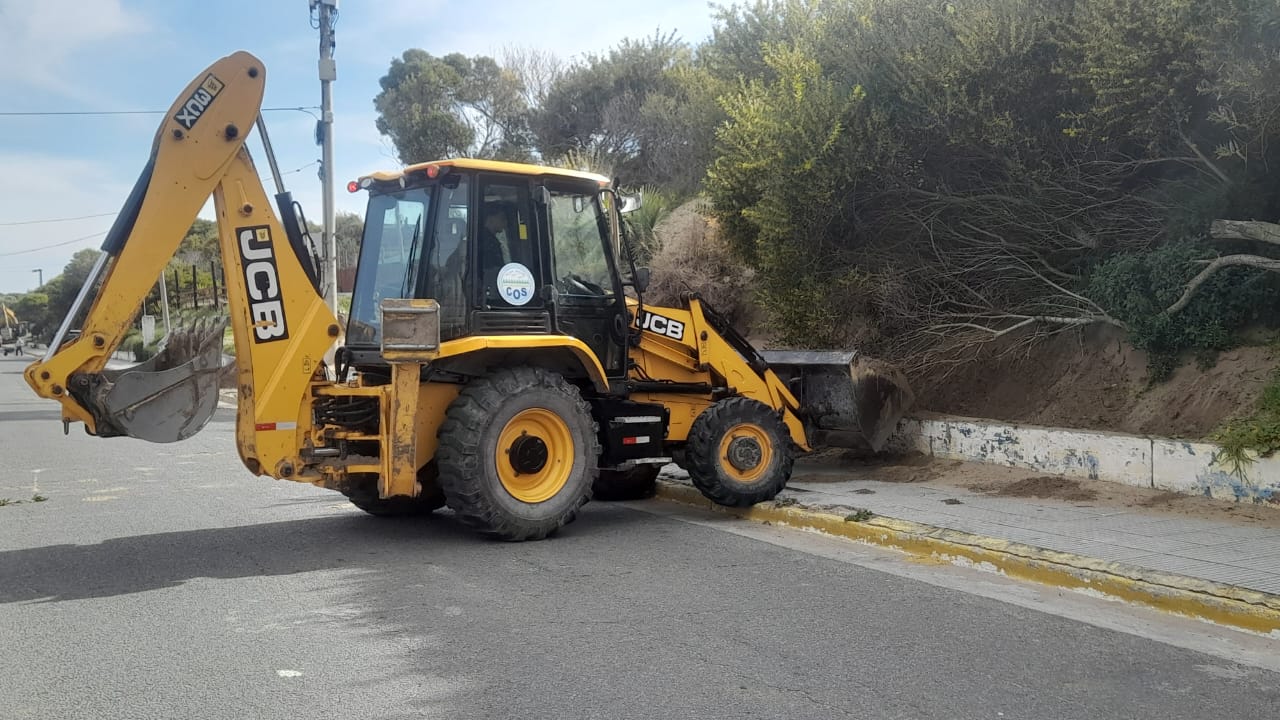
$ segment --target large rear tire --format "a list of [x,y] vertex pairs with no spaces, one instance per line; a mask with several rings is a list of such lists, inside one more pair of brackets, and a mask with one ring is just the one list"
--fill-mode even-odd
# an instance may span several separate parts
[[659,464],[638,465],[628,470],[601,470],[593,488],[593,498],[597,500],[610,501],[625,501],[651,498],[656,494],[657,486],[656,481],[661,469]]
[[695,419],[689,434],[685,455],[685,466],[693,483],[705,497],[721,505],[733,507],[745,507],[774,498],[785,486],[790,477],[794,461],[793,445],[787,429],[776,413],[763,403],[745,397],[733,397],[715,403]]
[[440,482],[449,505],[464,523],[486,534],[509,541],[540,540],[574,520],[580,507],[590,499],[599,455],[596,426],[589,407],[577,389],[560,376],[540,368],[518,367],[498,370],[469,384],[452,403],[439,433]]

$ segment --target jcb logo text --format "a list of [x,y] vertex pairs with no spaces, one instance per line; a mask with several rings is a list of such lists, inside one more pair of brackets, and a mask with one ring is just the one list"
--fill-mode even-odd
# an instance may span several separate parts
[[288,334],[278,272],[269,228],[264,226],[237,229],[238,243],[250,302],[249,307],[255,342],[262,343],[288,339]]
[[645,311],[637,318],[636,325],[640,330],[648,330],[657,334],[665,336],[675,340],[682,340],[684,335],[685,327],[684,323],[659,315]]

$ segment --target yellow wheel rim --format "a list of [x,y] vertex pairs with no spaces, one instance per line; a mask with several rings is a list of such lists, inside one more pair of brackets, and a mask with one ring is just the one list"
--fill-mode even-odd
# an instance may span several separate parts
[[723,435],[719,447],[719,457],[721,466],[728,478],[741,483],[752,483],[762,479],[772,462],[773,449],[769,435],[763,428],[752,423],[743,423],[732,427]]
[[516,414],[501,431],[494,459],[499,479],[505,490],[516,499],[530,504],[543,502],[553,497],[563,489],[573,469],[575,450],[574,439],[568,426],[560,416],[549,410],[541,408],[529,408]]

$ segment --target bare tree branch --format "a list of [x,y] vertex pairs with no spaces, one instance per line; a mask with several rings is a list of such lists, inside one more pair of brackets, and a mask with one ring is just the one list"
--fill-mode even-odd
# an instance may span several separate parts
[[1180,299],[1165,310],[1165,314],[1172,315],[1177,313],[1184,309],[1207,280],[1224,267],[1239,266],[1253,267],[1273,272],[1280,272],[1280,260],[1273,259],[1255,255],[1246,255],[1241,254],[1220,257],[1212,261],[1186,285],[1184,292]]
[[1231,181],[1229,177],[1208,158],[1190,138],[1180,130],[1179,134],[1185,145],[1192,150],[1198,159],[1220,179],[1223,184],[1230,185]]

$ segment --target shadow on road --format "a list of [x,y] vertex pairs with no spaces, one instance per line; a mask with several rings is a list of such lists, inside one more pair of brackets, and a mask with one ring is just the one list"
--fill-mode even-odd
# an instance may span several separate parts
[[111,539],[95,545],[59,545],[0,552],[0,603],[74,600],[129,594],[175,586],[194,578],[236,578],[278,575],[388,563],[407,552],[420,552],[434,543],[484,542],[446,514],[423,519],[382,519],[350,514],[339,516],[242,526],[144,535]]
[[[447,556],[450,566],[485,561],[487,557],[513,553],[524,554],[539,546],[549,549],[557,541],[519,546],[485,538],[461,525],[451,513],[443,512],[423,518],[377,518],[354,514],[231,527],[143,535],[111,539],[94,545],[57,545],[0,552],[0,603],[65,601],[115,596],[173,587],[195,578],[223,579],[283,575],[335,569],[349,569],[393,575],[396,567],[421,564],[426,558]],[[604,531],[617,532],[630,524],[645,521],[642,514],[617,510],[585,514],[560,534],[578,536]]]

